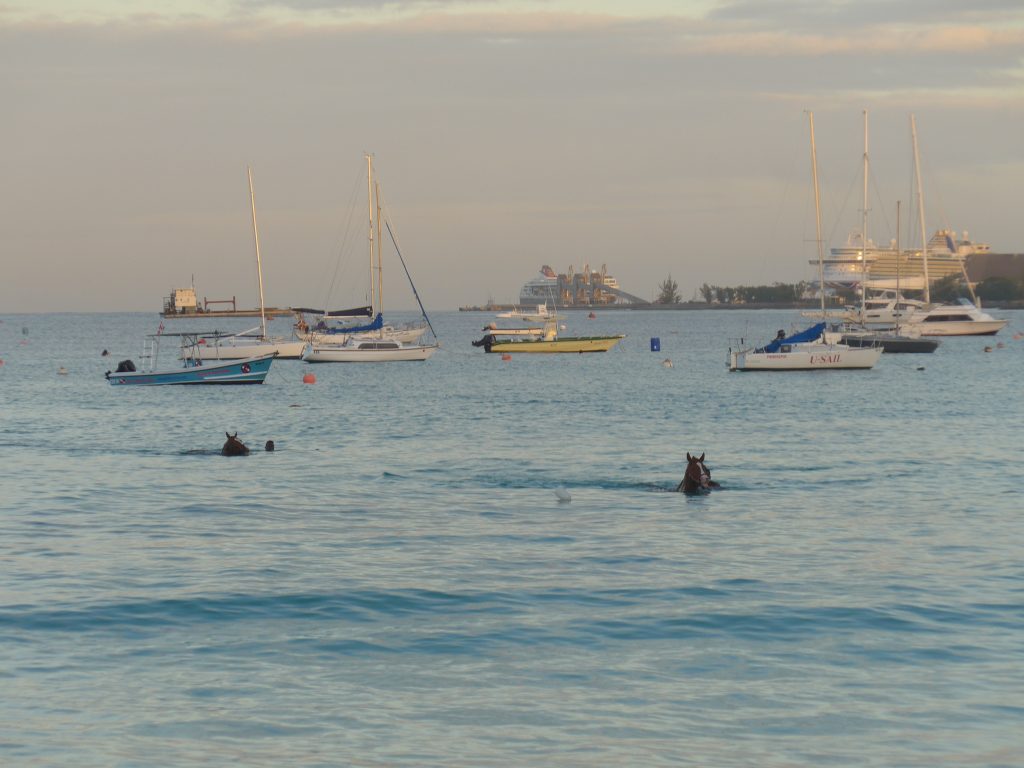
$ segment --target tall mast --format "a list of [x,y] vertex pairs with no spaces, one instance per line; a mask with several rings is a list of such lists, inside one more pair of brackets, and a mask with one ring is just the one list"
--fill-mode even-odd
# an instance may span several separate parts
[[373,272],[375,255],[374,242],[373,186],[372,175],[372,155],[368,153],[366,155],[368,170],[367,182],[368,194],[368,232],[369,254],[370,296],[371,312],[375,309],[374,278]]
[[264,293],[258,233],[251,167],[247,167],[247,171],[250,194],[254,237],[258,274],[260,306],[261,332],[263,337],[267,337],[264,297]]
[[863,197],[862,220],[861,267],[861,323],[866,321],[866,309],[867,271],[866,267],[867,255],[867,229],[868,207],[868,173],[869,169],[868,148],[868,110],[863,110],[864,136],[863,171]]
[[[381,218],[380,187],[379,182],[375,182],[376,212],[377,236],[377,270],[378,288],[377,292],[378,300],[378,312],[382,313],[383,309],[382,257],[382,225]],[[384,332],[382,327],[379,335],[383,338]]]
[[825,311],[825,301],[823,267],[823,246],[821,234],[821,224],[820,201],[816,157],[816,148],[814,130],[813,111],[808,111],[810,129],[812,174],[815,200],[816,220],[816,238],[818,254],[819,288],[821,308],[824,317]]
[[901,300],[900,282],[901,270],[900,266],[901,252],[900,240],[901,226],[901,201],[898,200],[896,204],[896,211],[897,215],[896,224],[896,299],[895,308],[896,334],[899,335],[900,319],[902,312],[900,306]]
[[924,209],[917,138],[915,117],[912,113],[910,117],[915,171],[916,187],[918,200],[919,220],[922,240],[922,257],[924,284],[924,298],[926,304],[930,304],[930,285],[927,254],[927,243],[928,239],[925,227]]

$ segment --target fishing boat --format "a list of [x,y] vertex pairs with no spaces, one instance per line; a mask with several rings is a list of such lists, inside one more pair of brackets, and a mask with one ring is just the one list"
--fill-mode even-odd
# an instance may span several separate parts
[[305,341],[297,338],[271,337],[267,334],[266,312],[261,259],[251,167],[248,173],[252,220],[259,289],[260,311],[260,326],[238,333],[217,333],[197,335],[195,349],[182,347],[182,359],[219,360],[235,360],[274,354],[281,359],[299,359],[305,346]]
[[[371,308],[376,303],[377,313],[373,322],[363,327],[350,327],[344,332],[333,334],[311,334],[300,355],[303,360],[310,363],[352,362],[425,361],[438,349],[437,339],[407,268],[391,224],[384,215],[379,182],[374,181],[373,156],[368,154],[366,158],[369,220],[368,236],[370,260]],[[406,328],[404,333],[392,326],[385,325],[383,317],[383,296],[382,227],[385,223],[392,244],[402,266],[421,311],[424,325]],[[435,339],[433,344],[418,343],[428,329]],[[374,271],[377,279],[374,287]]]
[[[788,370],[871,369],[882,355],[882,348],[878,346],[859,348],[844,344],[839,333],[826,331],[826,322],[820,322],[797,334],[786,336],[785,331],[779,331],[775,339],[764,347],[749,347],[742,338],[727,352],[727,366],[730,371],[772,370]],[[820,205],[813,114],[809,112],[812,175],[815,201],[821,315],[825,315],[825,290]]]
[[472,342],[473,346],[483,347],[486,353],[575,353],[606,352],[615,346],[625,335],[573,337],[559,337],[557,319],[547,319],[542,327],[524,328],[498,328],[493,322],[483,329],[485,334],[481,339]]
[[[142,366],[139,370],[131,359],[121,361],[115,371],[107,371],[105,377],[111,385],[211,385],[262,384],[270,370],[271,364],[277,355],[273,352],[242,359],[217,362],[210,364],[197,356],[188,354],[187,350],[194,350],[199,346],[197,334],[169,334],[159,333],[148,336],[141,359]],[[181,366],[171,369],[159,369],[159,349],[161,340],[166,337],[178,338],[185,357],[181,361]]]

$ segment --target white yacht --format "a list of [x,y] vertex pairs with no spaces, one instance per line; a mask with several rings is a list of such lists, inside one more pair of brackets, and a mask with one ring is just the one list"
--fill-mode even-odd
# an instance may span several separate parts
[[907,321],[900,321],[909,329],[917,330],[922,336],[945,336],[994,335],[1006,325],[1008,321],[997,319],[982,311],[967,299],[961,298],[958,304],[949,304],[929,305],[914,312]]

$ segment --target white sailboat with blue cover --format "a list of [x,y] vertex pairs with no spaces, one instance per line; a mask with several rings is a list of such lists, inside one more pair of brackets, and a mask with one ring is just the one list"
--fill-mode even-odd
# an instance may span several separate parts
[[[729,370],[740,371],[870,369],[877,363],[883,351],[881,347],[869,347],[857,348],[842,343],[840,333],[827,331],[825,322],[820,322],[799,333],[787,336],[781,329],[771,342],[761,347],[747,346],[741,338],[734,347],[729,347],[727,363]],[[812,170],[815,198],[821,313],[825,315],[823,252],[821,233],[820,198],[819,194],[814,133],[813,113],[809,113]]]

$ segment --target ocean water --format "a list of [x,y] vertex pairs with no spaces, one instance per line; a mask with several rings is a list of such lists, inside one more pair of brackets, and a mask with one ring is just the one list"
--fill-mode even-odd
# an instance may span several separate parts
[[[606,355],[520,356],[507,363],[470,345],[490,316],[455,312],[432,315],[444,347],[427,363],[316,366],[277,360],[264,387],[114,388],[102,378],[160,322],[153,314],[1,315],[0,327],[0,766],[1024,766],[1024,540],[1021,453],[1024,312],[993,312],[1012,321],[997,337],[946,339],[934,355],[888,355],[871,371],[764,374],[726,372],[729,338],[769,339],[801,318],[782,311],[569,312],[569,331],[629,334]],[[722,490],[698,497],[675,494],[688,451],[703,454]],[[255,449],[248,458],[218,456],[227,429]]]

